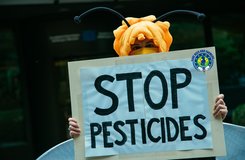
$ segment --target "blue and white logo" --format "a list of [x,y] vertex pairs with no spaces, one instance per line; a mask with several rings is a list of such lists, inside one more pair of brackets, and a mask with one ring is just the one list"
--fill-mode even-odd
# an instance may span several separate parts
[[194,66],[196,70],[204,72],[210,70],[212,68],[214,61],[214,57],[212,53],[207,50],[203,50],[205,49],[201,50],[200,50],[194,53],[192,57],[192,61],[193,65]]

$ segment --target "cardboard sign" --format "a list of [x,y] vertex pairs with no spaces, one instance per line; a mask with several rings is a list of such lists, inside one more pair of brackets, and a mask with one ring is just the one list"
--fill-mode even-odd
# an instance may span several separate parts
[[203,48],[148,55],[110,58],[71,62],[68,63],[73,117],[77,119],[82,131],[81,135],[75,139],[75,159],[149,159],[154,156],[154,159],[200,157],[220,156],[225,155],[224,135],[223,130],[222,121],[215,119],[212,115],[212,111],[215,99],[219,92],[217,77],[217,72],[214,47]]

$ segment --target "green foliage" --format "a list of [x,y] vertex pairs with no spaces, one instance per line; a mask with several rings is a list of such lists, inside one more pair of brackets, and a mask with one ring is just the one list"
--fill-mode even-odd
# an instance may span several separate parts
[[235,124],[245,126],[245,104],[240,104],[242,105],[238,105],[234,110],[232,113],[232,122]]

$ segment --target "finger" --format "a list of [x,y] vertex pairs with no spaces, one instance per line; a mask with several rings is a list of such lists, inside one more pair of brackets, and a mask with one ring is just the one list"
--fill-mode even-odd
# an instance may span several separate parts
[[219,105],[215,108],[213,112],[216,113],[220,110],[223,109],[227,110],[227,107],[224,105],[220,105],[222,104]]
[[223,120],[226,118],[228,111],[229,110],[223,110],[225,111],[220,111],[222,112],[221,115]]
[[216,118],[220,116],[221,116],[223,120],[226,116],[228,112],[227,108],[223,107],[225,108],[220,108],[220,109],[213,113],[214,117]]
[[219,104],[215,109],[214,107],[213,114],[215,115],[222,109],[228,110],[226,109],[228,108],[224,105]]
[[216,98],[215,102],[218,103],[216,102],[220,99],[224,99],[224,94],[219,94]]
[[70,131],[70,136],[73,138],[75,138],[79,136],[80,134],[80,132]]
[[226,109],[222,109],[218,111],[214,116],[216,118],[221,117],[223,120],[225,118],[228,112]]
[[70,132],[71,131],[79,132],[80,134],[80,128],[79,127],[75,127],[70,125],[69,128]]
[[223,99],[219,99],[215,104],[214,109],[215,109],[220,105],[224,105],[225,106],[226,105]]
[[70,121],[69,124],[70,126],[79,127],[79,125],[75,122]]
[[68,119],[69,122],[73,122],[77,123],[77,120],[74,118],[71,117],[69,118]]
[[221,115],[220,116],[220,111],[213,113],[213,115],[215,118],[219,118]]

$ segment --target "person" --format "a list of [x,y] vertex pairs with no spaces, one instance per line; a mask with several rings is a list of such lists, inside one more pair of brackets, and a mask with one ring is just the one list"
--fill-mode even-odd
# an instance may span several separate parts
[[[160,53],[168,53],[169,50],[172,43],[173,39],[169,31],[170,23],[166,21],[162,22],[162,21],[153,22],[156,18],[152,15],[141,18],[137,18],[131,17],[126,18],[126,19],[130,25],[130,27],[127,26],[123,20],[121,27],[120,25],[113,33],[115,37],[114,43],[113,45],[114,49],[119,56],[130,56],[143,54]],[[228,112],[228,110],[224,100],[224,94],[219,94],[215,100],[215,104],[213,108],[213,115],[216,119],[220,117],[224,120]],[[71,137],[74,138],[78,137],[80,135],[81,131],[76,119],[72,117],[68,118],[70,134]]]

